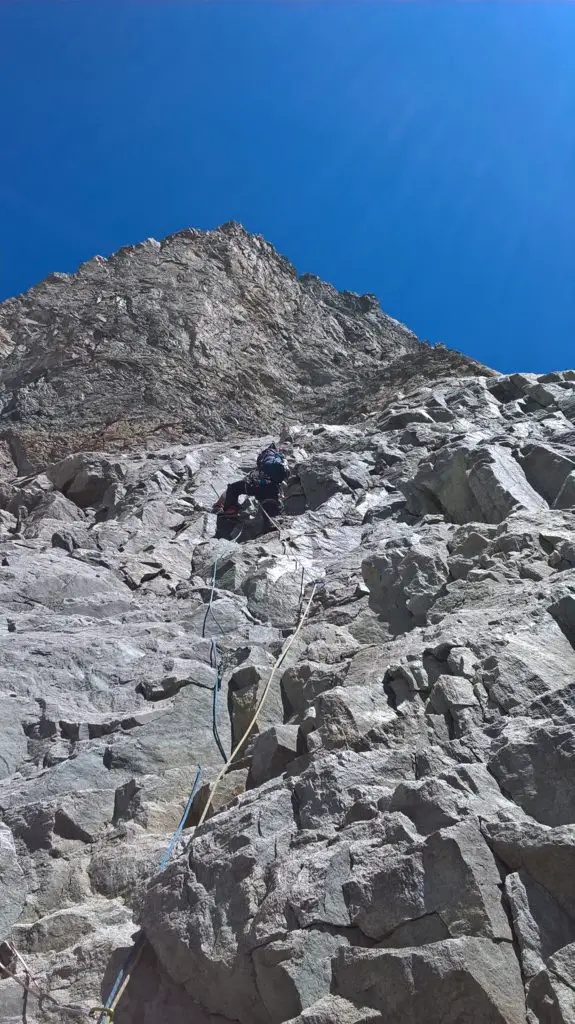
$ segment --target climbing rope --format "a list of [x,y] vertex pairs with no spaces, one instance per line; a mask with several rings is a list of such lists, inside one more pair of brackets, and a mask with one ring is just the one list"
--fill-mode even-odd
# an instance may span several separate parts
[[268,520],[274,529],[277,531],[280,542],[283,544],[284,542],[282,535],[281,529],[277,522],[271,517],[262,504],[258,502],[258,506],[263,514]]
[[[284,649],[275,661],[253,716],[238,743],[224,764],[211,787],[206,803],[199,820],[198,827],[204,822],[221,782],[258,721],[266,701],[276,674],[302,629],[310,610],[318,584],[315,580],[308,602],[300,618],[296,629]],[[120,971],[104,1007],[94,1007],[90,1014],[92,1016],[99,1014],[98,1024],[113,1024],[116,1008],[142,955],[146,942],[145,936],[141,933],[124,966]],[[163,858],[162,866],[165,866],[175,843],[180,836],[198,788],[201,771],[199,767],[195,783],[183,816]]]
[[214,561],[211,585],[211,590],[208,604],[202,626],[202,638],[205,638],[205,634],[208,617],[212,608],[214,598],[216,583],[216,578],[218,562],[218,557],[216,557]]
[[144,950],[147,941],[145,936],[142,932],[133,947],[117,977],[105,1006],[97,1006],[90,1010],[89,1017],[98,1017],[98,1024],[113,1023],[115,1016],[115,1011],[130,980],[134,971],[138,964]]
[[[142,955],[146,942],[145,935],[141,933],[125,961],[116,978],[105,1004],[101,1006],[94,1007],[90,1012],[89,1017],[98,1017],[98,1024],[106,1024],[113,1021],[116,1008]],[[184,828],[200,786],[203,773],[202,768],[198,766],[194,782],[186,806],[179,823],[168,844],[159,866],[159,870],[164,870],[171,856],[174,847],[178,841]]]
[[[322,585],[320,580],[312,580],[312,590],[305,608],[301,613],[301,602],[304,592],[305,569],[302,565],[302,578],[300,594],[300,614],[297,627],[272,667],[269,677],[252,718],[238,743],[227,759],[220,739],[217,726],[218,698],[222,683],[221,664],[215,639],[211,639],[210,654],[210,663],[216,672],[216,680],[214,684],[212,708],[214,738],[224,761],[224,764],[211,787],[198,823],[198,827],[205,821],[221,782],[249,737],[261,714],[276,674],[300,633],[310,611],[317,588]],[[90,1012],[91,1017],[98,1016],[98,1024],[113,1024],[117,1007],[141,958],[147,941],[143,933],[141,933],[116,979],[104,1006],[96,1006]],[[162,870],[168,863],[171,853],[183,830],[199,787],[202,771],[199,766],[195,781],[183,815],[160,864]],[[212,607],[215,592],[218,558],[214,562],[210,595],[202,627],[202,637],[205,637],[207,621]],[[279,528],[263,508],[264,513],[281,536]]]
[[160,870],[163,870],[170,858],[173,849],[180,837],[192,807],[196,795],[200,786],[203,773],[201,766],[198,766],[195,778],[189,798],[179,824],[171,839],[160,863]]
[[25,1005],[24,1010],[25,1012],[28,995],[33,995],[38,1001],[39,1006],[42,1010],[44,1003],[50,1003],[54,1010],[61,1011],[74,1016],[80,1019],[85,1019],[85,1012],[81,1007],[70,1004],[62,1003],[52,996],[47,992],[42,990],[32,979],[31,973],[25,962],[18,952],[11,944],[7,943],[8,947],[16,956],[23,966],[26,980],[24,981],[18,977],[15,973],[2,963],[0,963],[0,971],[18,984],[24,992]]
[[215,741],[224,762],[226,762],[226,754],[219,735],[217,720],[218,720],[218,702],[222,684],[221,660],[218,655],[216,641],[212,638],[210,650],[210,661],[211,667],[216,671],[216,677],[212,691],[212,730]]
[[317,587],[317,582],[314,582],[311,594],[304,611],[300,618],[297,628],[290,638],[288,643],[275,662],[253,716],[242,736],[212,784],[208,798],[199,820],[198,826],[204,822],[222,780],[247,740],[253,728],[257,723],[266,701],[274,678],[279,668],[285,659],[291,647],[299,635],[311,608]]

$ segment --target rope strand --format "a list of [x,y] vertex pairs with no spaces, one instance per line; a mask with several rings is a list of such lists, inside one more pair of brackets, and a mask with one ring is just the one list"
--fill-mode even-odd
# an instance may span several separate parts
[[318,584],[314,582],[312,592],[294,634],[290,638],[288,643],[273,665],[270,675],[252,718],[241,738],[232,751],[228,759],[220,771],[210,790],[209,796],[198,823],[198,827],[204,822],[223,778],[247,740],[254,726],[257,722],[267,698],[273,680],[277,671],[284,660],[300,632],[310,610]]

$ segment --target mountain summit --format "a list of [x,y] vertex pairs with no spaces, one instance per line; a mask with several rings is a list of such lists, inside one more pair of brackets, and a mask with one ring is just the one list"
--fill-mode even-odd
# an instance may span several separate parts
[[423,344],[407,328],[383,313],[375,296],[341,292],[311,275],[302,275],[266,241],[232,222],[212,231],[185,230],[158,242],[151,239],[122,249],[108,259],[95,257],[71,275],[54,274],[31,290],[0,305],[0,430],[20,470],[29,471],[70,452],[105,447],[120,451],[138,443],[156,447],[169,440],[222,438],[233,432],[276,430],[282,422],[313,417],[344,422],[359,403],[381,402],[381,389],[397,389],[419,374],[419,380],[447,373],[482,373],[477,363],[463,356]]

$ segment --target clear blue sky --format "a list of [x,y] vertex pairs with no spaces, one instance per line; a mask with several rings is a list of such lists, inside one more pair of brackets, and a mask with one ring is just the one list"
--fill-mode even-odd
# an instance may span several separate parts
[[0,297],[25,289],[53,270],[73,270],[83,260],[149,236],[159,237],[188,225],[209,228],[232,218],[266,237],[302,271],[312,271],[341,288],[377,293],[385,310],[424,337],[456,347],[500,369],[547,370],[575,363],[575,4],[546,2],[472,3],[287,0],[185,2],[181,0],[0,0]]

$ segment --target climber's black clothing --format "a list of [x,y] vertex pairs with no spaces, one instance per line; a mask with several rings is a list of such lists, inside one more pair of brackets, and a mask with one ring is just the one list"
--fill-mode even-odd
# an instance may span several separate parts
[[[229,484],[224,495],[220,495],[212,510],[223,516],[235,515],[239,512],[238,501],[241,494],[253,497],[270,517],[274,518],[283,511],[282,490],[283,483],[290,473],[283,454],[273,442],[257,456],[257,468],[242,479]],[[275,528],[264,515],[262,527],[264,532]]]
[[224,511],[237,508],[239,496],[244,494],[255,498],[272,517],[279,515],[283,508],[281,493],[281,484],[270,480],[258,470],[254,470],[244,478],[228,485],[223,503]]

